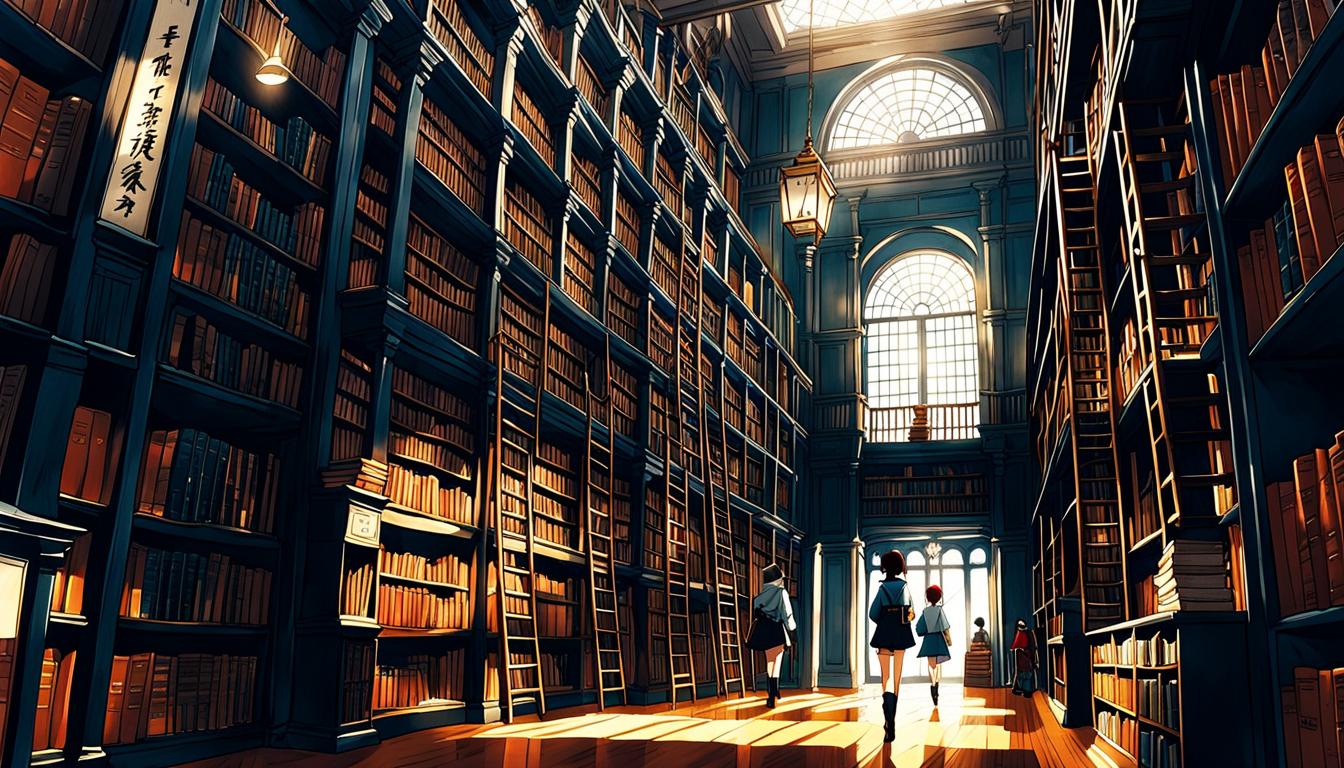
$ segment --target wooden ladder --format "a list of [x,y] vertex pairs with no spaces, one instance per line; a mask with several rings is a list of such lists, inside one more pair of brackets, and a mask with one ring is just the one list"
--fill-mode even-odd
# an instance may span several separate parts
[[1053,169],[1063,258],[1059,262],[1059,284],[1067,359],[1068,390],[1072,404],[1072,444],[1082,566],[1084,575],[1084,619],[1090,629],[1126,619],[1124,538],[1120,515],[1120,495],[1112,408],[1109,340],[1100,246],[1097,229],[1093,174],[1082,121],[1069,122],[1063,146],[1056,150]]
[[719,387],[718,417],[711,420],[706,409],[703,381],[701,387],[702,436],[706,447],[704,453],[706,466],[705,491],[706,516],[712,539],[712,562],[710,566],[713,580],[716,642],[720,693],[726,695],[736,686],[739,697],[746,695],[740,642],[736,564],[733,554],[732,526],[726,466],[726,430],[722,415],[723,411],[722,387],[726,385],[721,381]]
[[[594,659],[598,692],[598,709],[605,710],[607,693],[619,693],[621,702],[626,704],[626,691],[620,641],[620,632],[614,566],[612,519],[613,459],[610,424],[599,424],[599,415],[594,412],[594,401],[601,401],[610,407],[609,376],[610,354],[607,339],[604,335],[603,349],[585,372],[586,421],[585,460],[585,503],[587,510],[587,553],[590,618],[593,629]],[[601,396],[594,394],[594,388],[601,388]]]
[[[533,703],[539,717],[545,714],[545,696],[541,676],[541,661],[536,613],[533,503],[533,457],[536,447],[540,413],[539,405],[545,377],[545,328],[549,326],[549,296],[544,300],[543,323],[538,331],[541,353],[535,354],[518,345],[512,352],[524,358],[535,355],[532,365],[537,379],[529,382],[505,370],[504,340],[495,335],[496,386],[492,484],[496,517],[497,596],[501,657],[498,664],[501,714],[504,721],[512,721],[518,703]],[[502,300],[523,301],[502,286]]]
[[1212,295],[1210,254],[1203,234],[1207,221],[1195,198],[1198,179],[1188,125],[1176,101],[1130,100],[1119,105],[1120,131],[1115,134],[1129,250],[1133,255],[1133,284],[1140,358],[1152,371],[1140,382],[1157,486],[1157,509],[1166,524],[1213,515],[1211,491],[1199,496],[1186,492],[1233,483],[1231,468],[1216,466],[1211,444],[1229,440],[1225,400],[1200,359],[1201,346],[1217,324]]

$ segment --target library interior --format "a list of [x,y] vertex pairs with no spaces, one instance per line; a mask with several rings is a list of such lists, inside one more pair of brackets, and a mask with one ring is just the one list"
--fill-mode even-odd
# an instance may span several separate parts
[[0,764],[7,767],[726,766],[1119,768],[1344,767],[1344,335],[1344,256],[1344,27],[1337,0],[0,0]]

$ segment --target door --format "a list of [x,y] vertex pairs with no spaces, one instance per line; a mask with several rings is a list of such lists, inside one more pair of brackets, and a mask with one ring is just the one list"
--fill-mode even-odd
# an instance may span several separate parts
[[[987,542],[979,538],[942,541],[930,538],[919,541],[887,542],[870,547],[867,601],[864,608],[870,603],[883,577],[880,568],[881,555],[892,549],[900,550],[906,557],[907,578],[917,617],[928,604],[924,590],[935,583],[943,589],[943,607],[952,629],[951,659],[944,664],[943,677],[948,680],[961,680],[964,676],[964,654],[976,629],[972,621],[979,616],[989,622],[990,595]],[[916,637],[916,646],[906,653],[902,675],[902,680],[919,682],[928,678],[927,660],[917,657],[921,638]],[[868,682],[877,682],[881,679],[875,650],[869,647]],[[871,623],[867,632],[871,636]]]

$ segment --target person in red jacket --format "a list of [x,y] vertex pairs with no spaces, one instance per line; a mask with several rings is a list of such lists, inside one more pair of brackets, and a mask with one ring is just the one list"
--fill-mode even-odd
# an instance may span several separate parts
[[1013,654],[1015,674],[1012,690],[1013,694],[1030,697],[1036,688],[1035,672],[1036,668],[1036,647],[1033,633],[1028,630],[1026,622],[1020,618],[1016,625],[1016,635],[1010,648]]

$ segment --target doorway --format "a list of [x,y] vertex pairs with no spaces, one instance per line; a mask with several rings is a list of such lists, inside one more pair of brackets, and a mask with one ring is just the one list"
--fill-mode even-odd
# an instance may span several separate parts
[[[972,622],[977,617],[984,618],[991,633],[988,542],[980,538],[945,541],[930,538],[919,541],[881,542],[866,548],[869,553],[866,609],[883,578],[880,568],[880,555],[895,548],[906,557],[908,583],[917,617],[926,605],[925,590],[931,583],[942,587],[944,609],[952,628],[951,660],[944,664],[943,679],[961,681],[964,677],[964,654],[976,629]],[[917,656],[920,638],[916,637],[916,646],[906,653],[902,674],[903,681],[927,680],[927,662]],[[870,683],[881,679],[876,652],[869,646],[867,675]]]

